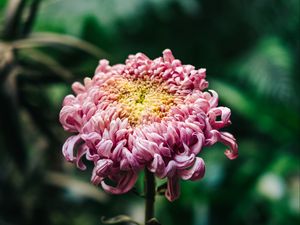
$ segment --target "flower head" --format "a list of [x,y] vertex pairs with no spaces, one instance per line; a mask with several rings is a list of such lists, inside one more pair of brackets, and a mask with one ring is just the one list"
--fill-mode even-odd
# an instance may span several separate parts
[[[230,108],[218,106],[218,95],[214,90],[204,91],[208,86],[206,79],[205,69],[196,70],[193,65],[183,65],[179,60],[174,58],[171,51],[167,49],[163,52],[163,56],[152,60],[143,54],[130,55],[125,64],[110,66],[107,60],[101,60],[93,78],[84,78],[84,85],[76,82],[71,86],[76,95],[69,95],[65,97],[60,115],[60,121],[65,130],[75,134],[67,139],[63,147],[63,153],[66,159],[74,163],[81,169],[86,169],[81,160],[83,156],[94,164],[93,174],[91,179],[92,183],[102,186],[105,190],[114,194],[121,194],[129,191],[135,184],[139,171],[146,167],[159,178],[167,178],[168,182],[166,196],[171,202],[180,195],[179,180],[196,180],[203,177],[205,170],[204,161],[198,155],[202,148],[221,142],[229,147],[224,154],[230,159],[235,159],[238,155],[237,145],[233,135],[218,130],[230,124]],[[79,147],[75,155],[74,147]],[[109,179],[114,185],[108,184]]]

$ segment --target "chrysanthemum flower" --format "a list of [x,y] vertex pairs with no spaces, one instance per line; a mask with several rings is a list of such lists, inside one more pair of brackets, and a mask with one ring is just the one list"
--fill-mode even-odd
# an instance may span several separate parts
[[[75,82],[72,87],[76,95],[69,95],[65,97],[60,115],[60,120],[65,130],[75,134],[68,138],[63,147],[63,153],[66,159],[74,163],[81,169],[86,169],[80,158],[84,157],[95,164],[91,180],[94,184],[102,186],[104,190],[114,194],[121,194],[127,192],[134,186],[140,170],[147,168],[159,178],[168,178],[166,196],[171,202],[180,195],[179,180],[196,180],[203,177],[205,170],[204,161],[198,156],[203,147],[212,145],[220,141],[229,147],[224,154],[230,159],[236,158],[238,154],[237,145],[233,136],[226,132],[218,131],[222,128],[230,124],[230,109],[226,107],[218,107],[218,94],[214,91],[203,91],[208,87],[208,83],[205,79],[205,69],[196,70],[193,65],[184,65],[178,60],[174,58],[171,51],[167,49],[163,52],[163,56],[152,60],[143,54],[130,55],[125,64],[110,66],[107,60],[101,60],[93,78],[84,78],[84,84]],[[78,148],[74,155],[74,147]]]

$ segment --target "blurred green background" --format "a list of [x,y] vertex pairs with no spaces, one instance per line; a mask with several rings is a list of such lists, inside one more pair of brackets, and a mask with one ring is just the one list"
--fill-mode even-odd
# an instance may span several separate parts
[[[300,181],[299,152],[300,123],[299,90],[299,7],[299,0],[229,0],[223,1],[209,0],[13,0],[0,0],[0,24],[1,28],[0,57],[0,225],[43,224],[59,225],[63,224],[86,225],[101,224],[100,216],[114,216],[120,214],[128,214],[139,221],[143,220],[143,199],[131,193],[120,196],[107,195],[89,183],[91,171],[81,172],[62,158],[61,147],[68,134],[64,132],[57,120],[63,97],[71,92],[70,84],[76,80],[81,81],[86,76],[92,76],[100,58],[107,58],[112,64],[124,62],[128,54],[144,52],[151,58],[159,57],[164,49],[170,48],[175,56],[184,63],[207,68],[207,77],[211,88],[219,93],[220,103],[232,109],[232,126],[227,129],[235,135],[238,141],[240,154],[238,159],[231,161],[222,154],[226,147],[218,145],[202,151],[201,155],[206,163],[206,175],[201,181],[181,183],[182,191],[180,199],[171,204],[163,197],[156,198],[156,216],[163,225],[181,224],[202,225],[254,225],[287,225],[300,223],[299,190]],[[136,187],[141,189],[142,180]]]

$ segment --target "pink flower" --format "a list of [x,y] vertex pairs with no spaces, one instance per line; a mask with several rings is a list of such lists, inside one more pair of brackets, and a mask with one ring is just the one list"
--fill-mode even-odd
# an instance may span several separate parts
[[[60,121],[64,129],[75,134],[67,139],[63,147],[63,153],[66,159],[74,163],[81,169],[86,169],[81,159],[84,155],[88,161],[93,161],[94,167],[91,182],[97,185],[101,185],[105,190],[114,194],[121,194],[129,191],[134,185],[140,170],[147,168],[159,178],[167,178],[168,182],[166,196],[171,202],[180,196],[179,180],[197,180],[203,177],[205,171],[204,160],[198,156],[203,147],[212,145],[217,142],[221,142],[229,147],[224,154],[230,159],[235,159],[238,155],[237,145],[233,135],[218,130],[230,124],[230,108],[218,106],[218,95],[214,90],[204,91],[208,86],[206,79],[205,69],[196,70],[193,65],[184,65],[172,55],[171,51],[167,49],[163,52],[163,56],[152,60],[143,54],[130,55],[125,64],[110,66],[107,60],[101,60],[93,78],[84,78],[84,84],[75,82],[72,87],[77,96],[69,95],[65,97],[60,115]],[[75,156],[73,151],[76,146],[78,149]]]

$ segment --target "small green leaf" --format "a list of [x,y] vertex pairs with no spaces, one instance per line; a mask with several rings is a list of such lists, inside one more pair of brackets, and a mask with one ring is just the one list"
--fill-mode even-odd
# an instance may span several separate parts
[[107,219],[104,217],[101,218],[101,222],[104,224],[117,224],[126,222],[129,223],[137,225],[141,225],[141,224],[135,221],[131,218],[129,216],[123,215],[120,215],[110,218]]
[[161,225],[161,224],[156,218],[152,218],[146,222],[146,225]]

